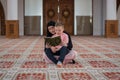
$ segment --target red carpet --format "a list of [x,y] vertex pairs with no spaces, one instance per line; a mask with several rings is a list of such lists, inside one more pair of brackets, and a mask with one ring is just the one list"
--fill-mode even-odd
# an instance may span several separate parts
[[44,51],[43,53],[44,45],[44,40],[43,36],[29,36],[25,37],[21,37],[17,39],[8,39],[4,37],[0,37],[0,80],[120,80],[120,38],[114,38],[94,37],[90,37],[76,36],[72,36],[72,39],[74,47],[73,49],[77,51],[78,53],[76,59],[76,63],[74,64],[65,64],[60,68],[53,64],[46,64],[44,61],[42,55],[43,57]]

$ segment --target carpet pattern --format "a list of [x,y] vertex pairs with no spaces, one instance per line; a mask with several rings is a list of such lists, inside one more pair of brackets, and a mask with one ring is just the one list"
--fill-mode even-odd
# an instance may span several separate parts
[[77,62],[74,64],[65,64],[61,67],[57,67],[56,65],[52,64],[46,64],[43,59],[44,49],[44,37],[42,36],[27,36],[21,37],[17,39],[8,39],[3,36],[0,36],[0,80],[120,80],[120,38],[111,38],[83,36],[72,36],[72,40],[74,48],[73,49],[77,51],[77,56],[75,60]]

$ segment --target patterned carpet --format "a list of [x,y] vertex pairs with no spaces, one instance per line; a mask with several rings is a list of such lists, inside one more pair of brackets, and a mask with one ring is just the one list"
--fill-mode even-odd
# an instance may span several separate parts
[[0,80],[120,80],[120,38],[110,38],[98,37],[76,36],[72,36],[73,46],[74,44],[74,51],[75,49],[78,53],[76,59],[76,63],[74,64],[64,64],[63,67],[60,68],[53,64],[46,64],[43,60],[42,56],[44,52],[43,53],[44,44],[44,40],[43,36],[33,36],[21,37],[17,39],[8,39],[4,37],[1,36],[0,39]]

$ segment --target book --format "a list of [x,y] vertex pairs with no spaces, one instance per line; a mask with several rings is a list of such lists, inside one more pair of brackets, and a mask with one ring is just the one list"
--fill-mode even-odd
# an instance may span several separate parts
[[51,45],[52,46],[56,46],[60,44],[61,42],[61,37],[59,36],[55,37],[45,37],[44,40],[45,38],[45,43]]

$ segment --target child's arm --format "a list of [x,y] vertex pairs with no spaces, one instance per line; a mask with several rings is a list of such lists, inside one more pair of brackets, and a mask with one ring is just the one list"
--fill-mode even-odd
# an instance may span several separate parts
[[63,45],[61,46],[68,46],[67,43],[68,45],[69,39],[67,34],[64,34],[63,39],[61,44]]

